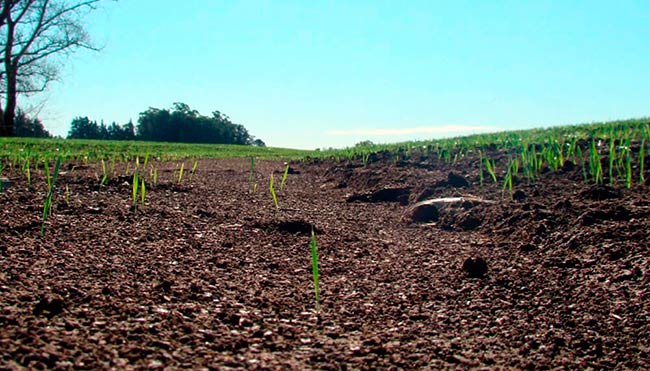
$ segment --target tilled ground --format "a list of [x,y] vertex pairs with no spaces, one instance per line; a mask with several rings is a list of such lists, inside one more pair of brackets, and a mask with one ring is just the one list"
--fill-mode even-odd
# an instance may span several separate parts
[[[579,168],[545,173],[535,184],[518,183],[513,200],[487,177],[482,188],[468,158],[451,168],[430,159],[407,162],[372,157],[370,164],[324,163],[294,164],[282,191],[278,189],[283,167],[280,161],[257,163],[254,183],[249,183],[249,160],[201,160],[190,184],[187,171],[181,185],[177,184],[177,163],[158,163],[158,185],[147,176],[146,205],[138,211],[131,210],[131,181],[122,164],[104,186],[98,188],[100,167],[64,165],[44,238],[40,236],[40,220],[45,192],[42,178],[35,173],[33,189],[29,189],[22,173],[8,172],[14,183],[0,194],[0,369],[324,369],[650,369],[649,231],[650,199],[647,186],[585,186]],[[312,225],[319,245],[321,310],[315,311],[309,243]],[[411,209],[421,199],[465,196],[458,202],[440,204],[426,222],[413,222]],[[277,212],[268,190],[268,179],[273,171],[281,210]]]

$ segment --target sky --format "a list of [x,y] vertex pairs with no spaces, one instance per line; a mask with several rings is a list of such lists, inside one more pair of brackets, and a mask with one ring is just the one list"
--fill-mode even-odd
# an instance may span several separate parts
[[488,132],[650,116],[650,1],[508,1],[286,0],[229,1],[213,0],[122,0],[106,3],[87,17],[87,30],[101,51],[76,53],[62,66],[60,79],[47,92],[18,102],[40,108],[39,117],[52,134],[66,136],[72,118],[79,116],[123,124],[130,120],[137,124],[138,115],[150,107],[167,108],[180,101],[208,116],[217,109],[270,146],[308,149],[351,146],[363,140],[386,143]]

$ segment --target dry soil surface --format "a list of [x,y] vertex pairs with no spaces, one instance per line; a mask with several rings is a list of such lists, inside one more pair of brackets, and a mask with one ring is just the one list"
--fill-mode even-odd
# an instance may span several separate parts
[[[147,170],[145,206],[132,210],[132,179],[123,163],[101,188],[100,165],[64,164],[43,237],[39,234],[45,190],[43,178],[35,172],[31,189],[17,169],[8,173],[12,183],[0,196],[0,369],[174,369],[343,370],[370,369],[650,369],[650,231],[648,185],[627,189],[620,184],[597,186],[585,184],[579,167],[545,172],[535,184],[517,180],[512,198],[486,176],[481,188],[474,159],[464,158],[452,167],[425,157],[404,162],[377,155],[366,164],[341,162],[293,163],[284,188],[279,190],[284,165],[279,161],[257,162],[251,183],[249,159],[201,160],[190,183],[188,170],[178,185],[178,163],[156,163],[159,179],[155,186]],[[317,240],[320,270],[320,309],[316,311],[309,244],[312,226]],[[273,172],[280,210],[276,209],[269,192],[269,178]],[[443,197],[454,198],[423,205],[417,202]]]

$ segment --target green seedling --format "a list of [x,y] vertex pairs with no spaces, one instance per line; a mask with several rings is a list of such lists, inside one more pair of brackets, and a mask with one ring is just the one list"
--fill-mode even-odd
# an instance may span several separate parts
[[484,179],[483,172],[483,154],[481,150],[478,151],[479,159],[479,163],[478,161],[479,169],[479,183],[482,188]]
[[65,199],[66,205],[69,205],[70,197],[69,199],[70,194],[68,185],[66,183],[65,194]]
[[146,153],[143,164],[143,169],[146,169],[149,161],[149,158],[150,154],[148,153]]
[[198,160],[195,160],[191,169],[190,176],[189,175],[189,180],[190,184],[192,183],[192,179],[195,172],[197,168],[198,164]]
[[280,187],[280,191],[282,191],[285,183],[287,179],[289,170],[289,165],[287,162],[281,179]]
[[595,139],[592,139],[590,148],[589,161],[590,173],[595,184],[602,184],[603,180],[602,165],[600,160],[600,156],[597,149]]
[[312,225],[311,232],[311,241],[310,245],[311,249],[312,267],[312,273],[314,289],[315,299],[315,305],[316,311],[320,311],[319,285],[319,271],[318,262],[317,245],[314,230]]
[[645,139],[641,141],[639,153],[639,168],[640,174],[639,179],[641,184],[645,184],[644,169],[645,146]]
[[101,161],[101,166],[103,175],[100,184],[100,186],[102,186],[106,183],[108,176],[106,165],[103,159]]
[[609,182],[610,186],[614,181],[614,175],[613,173],[616,156],[616,151],[615,142],[613,136],[613,130],[612,128],[612,134],[610,135],[609,148],[609,169],[608,167]]
[[184,163],[181,163],[181,166],[179,170],[178,179],[178,184],[180,184],[182,180],[183,176],[184,168]]
[[270,192],[277,211],[279,211],[280,210],[277,197],[274,186],[274,178],[273,173],[271,173],[269,183],[269,190]]
[[157,170],[158,169],[154,167],[153,169],[152,176],[152,180],[154,187],[157,185],[158,174]]
[[490,161],[486,156],[485,161],[485,165],[488,172],[496,185],[497,181],[495,170],[495,164],[494,160]]
[[145,180],[143,177],[141,180],[140,191],[140,195],[141,207],[144,208],[146,193],[146,189]]
[[364,167],[366,167],[368,165],[370,154],[369,152],[366,152],[362,153],[362,162]]
[[139,185],[139,181],[137,169],[135,170],[133,174],[132,185],[132,206],[134,211],[137,211],[137,198]]
[[30,164],[29,159],[26,163],[26,166],[25,173],[28,187],[31,188],[32,185],[31,176]]
[[48,187],[47,195],[44,203],[43,210],[41,232],[41,236],[43,236],[45,232],[45,224],[48,216],[51,212],[51,208],[55,185],[58,175],[61,162],[61,158],[58,157],[54,168],[54,172],[52,176],[50,176],[49,165],[46,158],[45,163],[45,167],[46,179]]

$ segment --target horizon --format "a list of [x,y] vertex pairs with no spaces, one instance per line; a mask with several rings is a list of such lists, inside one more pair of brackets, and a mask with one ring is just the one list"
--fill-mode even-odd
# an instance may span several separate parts
[[88,33],[104,49],[98,53],[82,52],[71,56],[61,72],[61,81],[51,85],[46,93],[19,99],[19,105],[42,107],[38,116],[53,135],[66,137],[72,118],[84,115],[95,121],[125,123],[131,120],[137,125],[138,114],[151,107],[168,109],[175,102],[183,102],[205,115],[218,109],[271,147],[305,149],[349,147],[366,140],[381,144],[523,129],[549,127],[647,117],[650,94],[650,53],[644,46],[650,32],[645,25],[650,18],[650,3],[626,1],[615,5],[602,1],[552,4],[543,2],[439,3],[416,1],[400,5],[389,2],[360,1],[353,4],[341,1],[304,3],[292,1],[268,2],[237,1],[213,3],[140,0],[135,2],[107,3],[87,19]]

